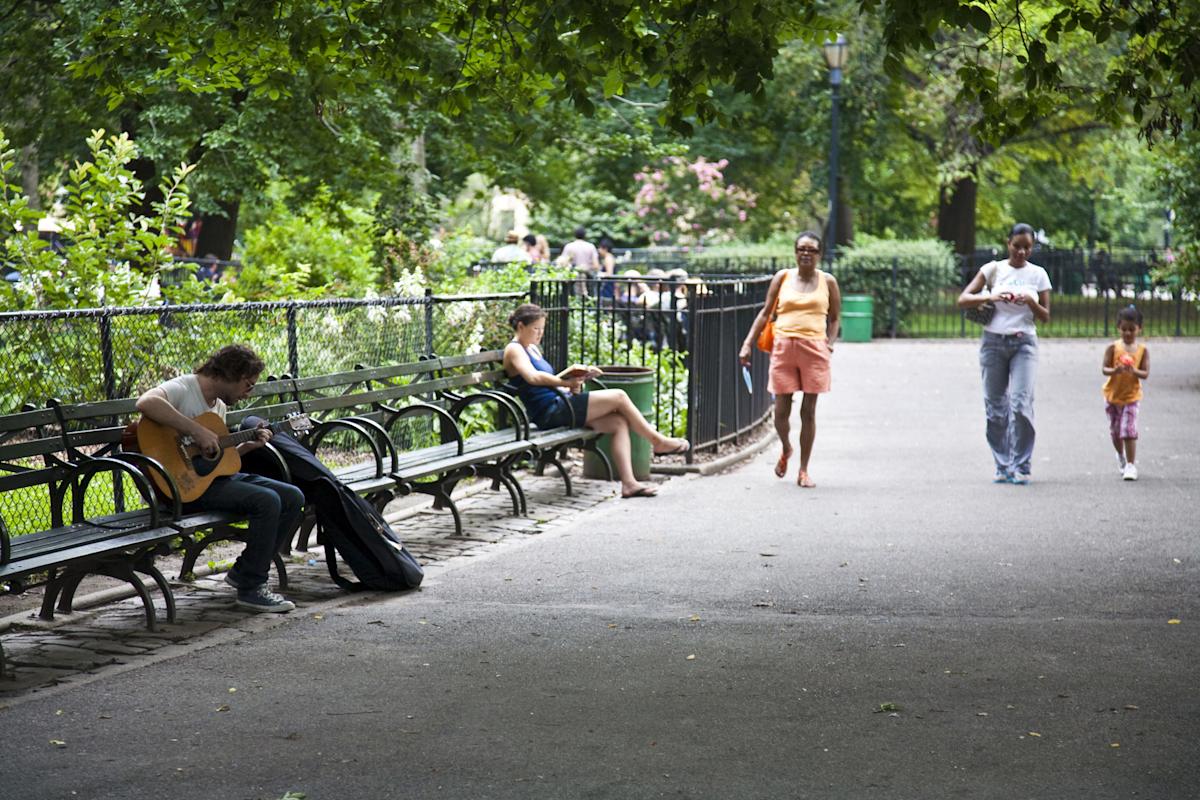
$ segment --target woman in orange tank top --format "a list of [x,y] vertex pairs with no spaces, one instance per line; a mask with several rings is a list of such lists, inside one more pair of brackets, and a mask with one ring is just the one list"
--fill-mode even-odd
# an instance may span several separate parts
[[750,363],[751,347],[770,318],[774,315],[774,343],[771,354],[769,389],[775,396],[774,423],[783,448],[774,470],[777,477],[785,477],[789,458],[793,451],[790,441],[790,419],[794,392],[803,392],[800,413],[800,470],[797,482],[803,488],[816,487],[808,468],[816,431],[815,412],[818,395],[830,390],[830,360],[840,324],[840,292],[835,277],[817,268],[821,254],[821,239],[816,233],[806,231],[798,236],[794,244],[796,269],[778,271],[769,287],[764,306],[757,316],[739,352],[739,360],[744,366]]

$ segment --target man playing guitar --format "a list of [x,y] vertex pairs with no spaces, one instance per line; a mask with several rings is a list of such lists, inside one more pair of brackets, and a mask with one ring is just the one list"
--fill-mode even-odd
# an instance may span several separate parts
[[[304,500],[302,492],[295,486],[261,476],[238,472],[230,475],[215,478],[199,498],[184,505],[187,511],[226,511],[245,516],[249,522],[246,547],[225,577],[225,582],[237,589],[237,605],[258,612],[282,613],[294,610],[295,604],[266,588],[273,553],[290,540],[300,522]],[[264,369],[264,362],[246,345],[229,345],[213,353],[193,374],[177,377],[147,391],[138,398],[137,408],[146,417],[190,437],[206,457],[215,458],[221,453],[218,435],[193,419],[210,411],[224,420],[227,407],[247,397]],[[271,436],[270,429],[260,428],[254,440],[237,445],[240,455],[261,447]]]

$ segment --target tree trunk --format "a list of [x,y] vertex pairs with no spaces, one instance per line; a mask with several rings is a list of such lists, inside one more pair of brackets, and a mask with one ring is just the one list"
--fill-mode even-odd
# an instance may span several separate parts
[[38,160],[38,154],[36,144],[32,143],[21,148],[20,164],[22,191],[28,199],[30,209],[41,210],[42,206],[39,190],[40,174]]
[[939,239],[953,243],[955,254],[970,255],[975,251],[975,232],[977,185],[974,175],[960,179],[948,187],[942,187],[940,192],[937,222],[937,235]]
[[428,177],[426,153],[426,141],[424,131],[414,137],[411,143],[410,156],[413,165],[410,176],[411,183],[415,192],[422,195],[428,192]]
[[201,216],[202,223],[196,250],[196,257],[215,257],[221,260],[231,260],[236,232],[240,201],[220,201],[218,204],[224,214],[206,214]]

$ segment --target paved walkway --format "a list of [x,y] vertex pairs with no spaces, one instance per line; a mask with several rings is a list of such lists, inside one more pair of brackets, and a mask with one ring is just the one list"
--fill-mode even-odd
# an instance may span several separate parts
[[[152,588],[160,622],[155,631],[146,630],[144,609],[137,598],[104,604],[46,621],[38,619],[35,610],[15,614],[0,622],[10,626],[2,635],[9,674],[0,680],[0,707],[37,692],[90,682],[98,678],[232,640],[286,623],[288,615],[254,615],[236,607],[222,573],[189,583],[172,580],[177,606],[176,623],[166,623],[162,597]],[[451,515],[434,511],[426,505],[388,514],[396,531],[431,576],[451,560],[477,557],[505,540],[526,538],[567,524],[581,512],[616,496],[615,484],[575,479],[573,497],[565,497],[561,478],[528,476],[521,479],[529,499],[529,515],[513,518],[508,494],[473,487],[459,503],[467,536],[455,537]],[[288,566],[289,588],[285,594],[299,605],[299,612],[317,615],[342,604],[378,600],[379,594],[347,594],[330,581],[322,547],[294,553]],[[345,565],[339,563],[339,573],[353,579]]]
[[843,344],[835,355],[834,392],[821,400],[812,491],[772,477],[773,450],[722,476],[671,480],[657,500],[604,502],[537,536],[514,537],[434,570],[422,591],[296,614],[237,640],[18,699],[0,713],[6,732],[0,797],[203,798],[620,798],[1182,798],[1196,796],[1200,708],[1198,559],[1193,509],[1200,490],[1200,342],[1153,341],[1154,371],[1142,416],[1141,481],[1124,484],[1116,472],[1099,395],[1101,342],[1045,342],[1037,400],[1039,439],[1033,485],[991,485],[974,346],[957,341]]

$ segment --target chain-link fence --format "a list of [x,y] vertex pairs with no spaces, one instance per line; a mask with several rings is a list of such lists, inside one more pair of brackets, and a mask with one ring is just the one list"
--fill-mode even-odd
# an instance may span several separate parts
[[135,396],[166,379],[190,371],[211,352],[234,341],[254,347],[267,364],[268,375],[310,376],[347,370],[361,364],[378,365],[410,362],[432,352],[448,356],[501,346],[508,340],[506,317],[525,295],[517,294],[445,297],[435,296],[301,302],[227,304],[0,313],[0,337],[5,358],[0,377],[0,413],[12,413],[28,405],[43,406],[51,397],[70,403]]

